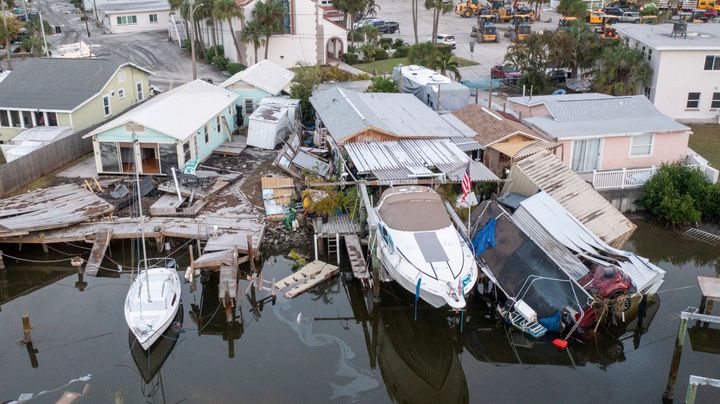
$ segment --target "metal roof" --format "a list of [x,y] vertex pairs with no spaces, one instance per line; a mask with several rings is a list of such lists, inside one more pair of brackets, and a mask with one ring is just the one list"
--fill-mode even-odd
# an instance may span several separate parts
[[[534,116],[523,119],[525,123],[529,124],[552,137],[561,139],[578,137],[615,135],[624,136],[631,134],[689,131],[690,128],[661,113],[646,97],[641,95],[618,97],[587,94],[592,97],[576,97],[552,96],[544,97],[542,102],[549,112],[550,116]],[[526,105],[537,105],[538,100],[531,100]]]
[[680,37],[672,38],[673,24],[659,24],[655,25],[647,24],[616,24],[612,26],[620,33],[622,37],[630,37],[657,50],[696,50],[700,51],[713,50],[720,50],[720,25],[716,24],[688,24],[687,29],[687,37]]
[[125,61],[106,59],[87,58],[83,59],[61,58],[30,58],[20,61],[13,62],[15,69],[0,84],[0,108],[13,109],[34,109],[61,111],[72,111],[99,93],[115,74],[120,67],[129,65],[145,71],[151,75],[151,72]]
[[267,59],[255,64],[237,73],[220,84],[220,87],[225,88],[239,81],[245,82],[274,95],[278,95],[284,90],[288,89],[295,76],[295,73]]
[[509,189],[512,189],[512,179],[524,175],[538,188],[546,192],[559,203],[579,221],[605,242],[612,244],[621,244],[629,238],[636,226],[587,183],[549,151],[542,151],[526,158],[514,164],[511,169]]
[[472,180],[478,182],[499,181],[499,178],[480,162],[473,161],[449,139],[420,139],[415,140],[387,141],[348,143],[344,147],[360,175],[372,175],[381,180],[403,180],[444,176],[449,181],[461,181],[469,161]]
[[359,93],[334,87],[335,88],[314,94],[309,100],[332,137],[337,143],[341,144],[354,135],[371,128],[377,129],[398,137],[419,138],[436,138],[461,137],[474,132],[459,121],[451,124],[411,94],[385,93]]
[[111,2],[105,2],[98,5],[98,11],[104,14],[109,15],[132,12],[167,11],[172,9],[168,1],[130,1],[126,2],[118,1],[113,1]]
[[21,132],[12,138],[11,143],[18,143],[24,141],[44,142],[45,143],[51,142],[72,133],[72,128],[59,126],[54,127],[40,126],[26,129]]

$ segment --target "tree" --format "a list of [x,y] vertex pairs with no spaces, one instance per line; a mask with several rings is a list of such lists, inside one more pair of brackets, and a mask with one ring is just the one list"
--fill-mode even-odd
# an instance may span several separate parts
[[226,20],[232,37],[238,60],[242,63],[247,63],[243,57],[237,36],[232,25],[232,20],[237,17],[242,21],[243,19],[243,9],[236,4],[235,0],[216,0],[213,12],[215,18],[220,21]]
[[300,106],[302,113],[304,122],[312,122],[315,112],[309,99],[313,92],[315,86],[321,82],[322,78],[321,69],[317,66],[302,66],[296,70],[296,73],[290,89],[291,98],[300,100]]
[[551,42],[552,34],[531,34],[524,43],[518,43],[509,47],[504,59],[508,62],[518,67],[523,73],[519,84],[529,87],[532,92],[536,94],[541,93],[549,86],[549,80],[546,72],[550,65],[551,55],[548,43]]
[[283,32],[283,21],[287,11],[281,0],[266,0],[257,2],[253,11],[253,19],[258,21],[261,27],[265,40],[265,47],[264,58],[268,59],[268,52],[270,41],[270,36]]
[[649,84],[652,77],[652,69],[646,61],[642,52],[636,49],[631,48],[624,44],[619,44],[615,46],[608,46],[604,48],[597,62],[593,73],[592,88],[596,91],[617,96],[626,95],[634,95]]
[[437,37],[439,21],[440,14],[445,14],[453,10],[454,6],[452,2],[447,2],[443,0],[425,0],[424,6],[428,10],[432,10],[433,14],[432,31],[432,40],[431,40],[433,44],[437,43]]
[[[332,4],[337,10],[342,12],[344,17],[344,24],[346,28],[350,28],[352,32],[353,21],[356,16],[360,15],[364,11],[366,7],[366,0],[332,0]],[[351,23],[348,26],[348,20]]]
[[587,7],[586,3],[582,0],[561,0],[557,8],[557,12],[565,16],[570,17],[575,17],[579,20],[584,20],[587,14]]
[[437,48],[433,58],[428,66],[433,69],[439,71],[443,75],[448,75],[448,74],[456,80],[461,80],[461,74],[459,70],[459,64],[455,59],[450,48],[447,46],[442,46]]
[[263,34],[263,30],[261,24],[256,20],[250,20],[246,25],[244,29],[241,34],[241,40],[245,43],[252,43],[254,51],[254,63],[258,63],[258,48],[265,45],[265,41],[262,36]]
[[2,22],[0,25],[0,42],[3,42],[5,45],[6,55],[7,59],[8,69],[12,69],[11,55],[10,44],[11,39],[18,33],[21,27],[21,23],[15,18],[2,15],[0,15]]
[[373,65],[373,75],[377,74],[376,63],[376,55],[378,46],[377,43],[379,36],[379,31],[375,26],[371,25],[367,25],[361,29],[366,38],[366,42],[361,48],[362,52],[366,59],[372,61]]
[[398,84],[394,80],[380,76],[379,76],[372,79],[372,85],[368,88],[368,92],[381,93],[398,93]]
[[563,29],[552,34],[552,38],[548,38],[549,60],[551,67],[558,69],[570,69],[572,76],[577,77],[580,69],[588,69],[592,67],[602,51],[602,44],[591,30],[587,24],[580,24],[567,31]]
[[411,4],[411,15],[412,19],[413,29],[415,44],[418,44],[419,40],[418,39],[418,16],[419,4],[419,0],[410,0]]
[[431,63],[435,55],[437,45],[434,45],[430,42],[422,42],[417,44],[410,46],[408,52],[408,63],[416,65],[427,66]]

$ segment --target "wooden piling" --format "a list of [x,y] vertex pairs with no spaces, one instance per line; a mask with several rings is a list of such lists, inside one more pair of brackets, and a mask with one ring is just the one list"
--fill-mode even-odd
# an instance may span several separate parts
[[0,270],[4,270],[5,269],[5,265],[3,259],[3,253],[1,249],[0,251]]
[[248,255],[250,265],[250,269],[253,274],[256,270],[255,265],[255,252],[253,246],[253,238],[252,234],[248,234],[246,239]]
[[23,331],[24,336],[22,342],[26,344],[30,343],[32,342],[31,335],[30,331],[32,328],[28,314],[24,314],[22,317]]
[[680,323],[676,340],[667,383],[665,392],[663,394],[663,400],[672,401],[674,397],[675,386],[679,368],[687,327],[687,319],[681,317]]

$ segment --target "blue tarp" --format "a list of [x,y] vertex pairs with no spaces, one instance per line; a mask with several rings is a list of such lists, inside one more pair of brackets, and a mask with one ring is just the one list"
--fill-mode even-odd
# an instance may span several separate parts
[[554,332],[558,332],[562,331],[561,317],[561,313],[559,311],[555,311],[552,315],[538,319],[538,323],[545,327],[549,331]]
[[495,248],[496,244],[495,233],[496,218],[491,218],[479,232],[474,236],[473,240],[473,244],[475,251],[476,256],[478,256],[484,252],[488,247]]

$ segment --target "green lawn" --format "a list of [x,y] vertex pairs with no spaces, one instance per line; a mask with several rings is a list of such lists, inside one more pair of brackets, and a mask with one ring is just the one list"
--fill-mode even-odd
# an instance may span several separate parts
[[[376,62],[377,74],[380,75],[386,74],[390,74],[395,66],[399,64],[408,65],[409,63],[407,58],[393,58],[389,59],[383,60]],[[357,64],[352,66],[369,73],[372,74],[373,70],[373,63],[363,63],[361,64]],[[479,63],[459,57],[455,57],[455,59],[461,67],[477,65]]]
[[720,167],[720,125],[714,124],[695,124],[690,126],[693,132],[689,140],[689,147],[708,160],[713,167]]

